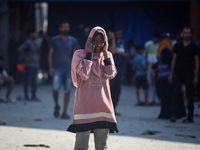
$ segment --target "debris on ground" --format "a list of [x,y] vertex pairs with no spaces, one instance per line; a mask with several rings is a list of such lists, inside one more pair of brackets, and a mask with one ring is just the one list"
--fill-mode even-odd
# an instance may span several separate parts
[[174,135],[176,136],[180,136],[185,137],[196,138],[196,136],[190,135],[177,134]]
[[36,119],[33,121],[42,121],[42,119]]
[[50,146],[43,144],[27,144],[23,146],[28,147],[39,147],[50,148]]
[[0,120],[0,125],[6,125],[6,123],[5,122],[1,122]]
[[23,99],[23,97],[19,95],[15,98],[19,101],[22,101]]
[[156,133],[160,133],[160,131],[154,131],[148,130],[140,134],[143,135],[155,135]]

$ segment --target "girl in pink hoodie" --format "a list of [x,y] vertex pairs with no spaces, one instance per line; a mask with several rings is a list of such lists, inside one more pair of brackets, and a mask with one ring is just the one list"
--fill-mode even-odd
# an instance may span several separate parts
[[72,66],[71,68],[73,85],[76,87],[74,108],[73,115],[73,123],[69,126],[68,131],[76,133],[75,150],[83,149],[86,150],[88,149],[89,134],[94,131],[95,145],[95,150],[106,149],[106,143],[109,132],[118,132],[118,129],[111,97],[109,80],[116,76],[117,72],[112,55],[108,50],[108,41],[106,33],[104,29],[100,27],[96,27],[91,30],[87,40],[85,50],[78,50],[74,53],[72,61]]

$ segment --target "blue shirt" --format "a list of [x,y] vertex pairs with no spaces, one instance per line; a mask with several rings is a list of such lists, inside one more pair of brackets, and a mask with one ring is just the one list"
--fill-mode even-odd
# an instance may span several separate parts
[[78,41],[73,37],[71,36],[67,36],[69,37],[65,40],[63,40],[60,36],[59,34],[51,39],[49,47],[54,49],[53,58],[52,64],[54,69],[58,69],[70,71],[71,66],[71,62],[73,53],[73,50],[78,49],[79,47]]
[[22,47],[22,50],[25,55],[32,60],[30,62],[26,61],[25,62],[25,66],[31,66],[38,67],[38,62],[39,58],[38,56],[36,44],[31,40],[29,39],[27,40],[23,43],[21,47]]
[[146,62],[144,56],[143,56],[139,54],[137,54],[134,59],[133,62],[132,66],[135,68],[136,68],[135,76],[141,76],[146,75],[146,73],[147,71],[142,68],[142,66],[146,66]]
[[171,69],[171,63],[173,55],[173,52],[167,48],[163,48],[162,50],[158,64],[158,73],[159,79],[168,79],[169,75],[170,77]]

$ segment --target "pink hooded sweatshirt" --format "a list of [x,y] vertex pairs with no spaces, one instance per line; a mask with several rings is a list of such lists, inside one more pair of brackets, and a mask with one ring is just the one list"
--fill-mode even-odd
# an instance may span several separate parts
[[[93,53],[93,60],[85,59],[87,52],[86,50],[77,50],[73,56],[71,67],[72,78],[73,84],[76,88],[75,97],[74,109],[73,114],[73,122],[66,131],[75,132],[82,132],[102,128],[109,128],[111,132],[118,131],[113,105],[111,97],[109,79],[115,78],[117,72],[112,55],[108,50],[108,58],[112,63],[106,66],[104,63],[105,58],[104,57],[103,52],[99,53]],[[97,30],[103,31],[104,35],[104,40],[107,40],[107,36],[105,30],[100,27],[94,27],[90,32],[88,38],[92,38]]]

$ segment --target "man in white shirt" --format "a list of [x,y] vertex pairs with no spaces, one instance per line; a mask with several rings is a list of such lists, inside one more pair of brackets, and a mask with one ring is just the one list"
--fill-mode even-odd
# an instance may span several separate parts
[[[148,88],[149,86],[148,95],[148,101],[151,102],[153,103],[151,104],[155,104],[155,103],[157,96],[156,92],[155,81],[152,75],[152,65],[158,61],[157,58],[157,54],[159,42],[160,34],[158,31],[154,31],[152,34],[152,43],[148,44],[145,48],[146,48],[146,56],[148,65],[147,74]],[[160,99],[158,103],[159,105],[160,103]]]

